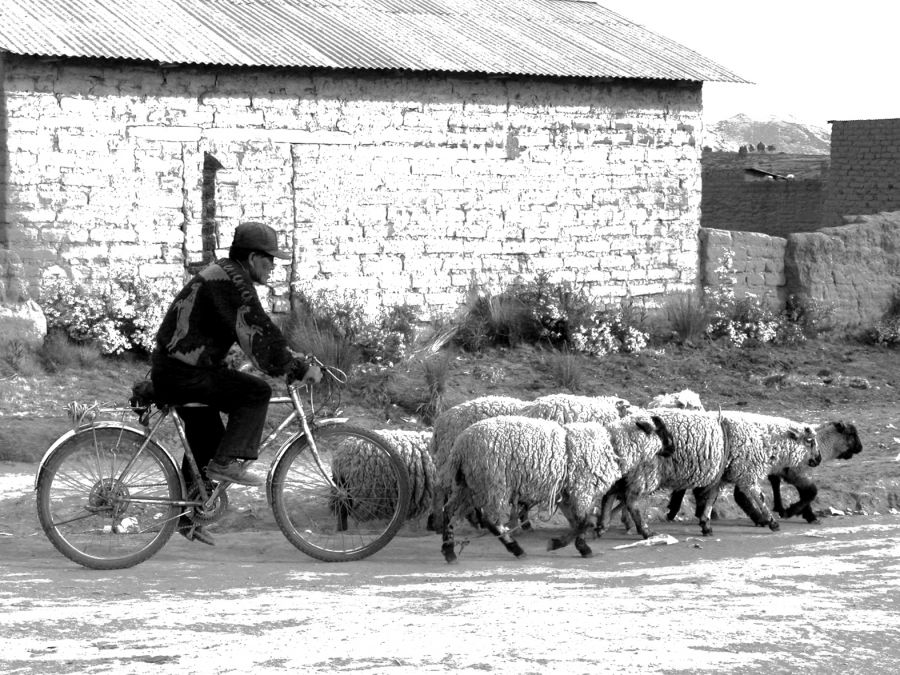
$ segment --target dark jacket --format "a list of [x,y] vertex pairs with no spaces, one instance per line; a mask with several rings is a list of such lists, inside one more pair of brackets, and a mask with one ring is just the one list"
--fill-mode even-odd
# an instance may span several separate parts
[[190,280],[174,299],[165,316],[156,337],[156,345],[153,356],[154,364],[162,363],[167,358],[201,368],[220,367],[233,344],[237,342],[244,352],[259,369],[273,376],[283,375],[293,357],[281,332],[273,323],[263,308],[248,273],[235,261],[225,258],[207,266]]

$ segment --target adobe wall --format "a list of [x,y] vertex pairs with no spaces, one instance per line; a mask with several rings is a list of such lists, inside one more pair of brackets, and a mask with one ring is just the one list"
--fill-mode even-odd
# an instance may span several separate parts
[[714,288],[724,281],[716,270],[722,267],[727,253],[733,257],[732,267],[724,282],[732,286],[738,298],[751,294],[759,298],[766,298],[773,309],[781,310],[788,295],[805,296],[833,309],[833,325],[837,330],[852,331],[873,326],[900,296],[900,211],[856,217],[846,225],[805,233],[793,233],[784,238],[755,233],[728,231],[702,228],[700,232],[701,284]]
[[[721,285],[728,285],[733,289],[735,298],[743,298],[752,295],[767,303],[774,310],[782,309],[787,296],[785,274],[785,261],[786,239],[755,232],[743,232],[704,228],[700,229],[700,283],[705,287],[715,288]],[[730,255],[731,265],[727,264]]]
[[831,148],[831,167],[823,215],[823,225],[833,227],[843,225],[845,216],[867,215],[900,210],[900,118],[894,119],[832,121]]
[[786,282],[789,288],[802,289],[809,297],[826,303],[835,308],[835,322],[838,327],[850,329],[870,327],[881,319],[896,298],[900,297],[900,211],[854,217],[850,223],[839,227],[823,228],[819,232],[795,234],[788,237],[785,258]]
[[9,157],[5,237],[22,262],[26,285],[36,290],[44,274],[61,270],[80,278],[104,273],[111,261],[126,261],[145,277],[176,276],[225,250],[238,221],[257,218],[275,225],[295,259],[277,270],[271,294],[275,310],[286,310],[289,287],[361,292],[372,305],[413,304],[426,315],[456,309],[472,282],[488,287],[506,285],[515,275],[548,272],[552,279],[587,283],[596,297],[612,301],[626,295],[651,297],[696,286],[700,198],[701,84],[490,78],[240,69],[162,68],[147,65],[7,57],[5,80]]

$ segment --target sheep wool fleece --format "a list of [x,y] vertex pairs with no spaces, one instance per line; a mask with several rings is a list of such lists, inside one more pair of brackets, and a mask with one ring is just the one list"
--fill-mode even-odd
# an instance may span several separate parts
[[[468,427],[459,435],[443,468],[439,468],[441,485],[454,485],[450,511],[455,511],[457,507],[482,508],[487,519],[494,522],[504,522],[509,516],[511,504],[523,503],[551,507],[560,496],[566,474],[566,444],[564,428],[556,422],[515,416],[500,416],[483,420]],[[461,482],[456,482],[459,476],[465,477]]]

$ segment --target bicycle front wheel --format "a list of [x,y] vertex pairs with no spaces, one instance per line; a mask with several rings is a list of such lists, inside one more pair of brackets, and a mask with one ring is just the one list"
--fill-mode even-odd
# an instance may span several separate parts
[[399,454],[375,433],[348,424],[320,427],[313,431],[314,448],[305,435],[296,439],[283,454],[274,468],[270,496],[275,520],[289,541],[306,555],[328,562],[341,562],[363,559],[383,548],[404,524],[409,507],[409,481],[407,469]]
[[39,521],[47,537],[62,554],[85,567],[104,570],[126,568],[148,559],[162,547],[172,534],[183,509],[173,502],[181,498],[181,479],[171,460],[160,447],[136,431],[118,427],[98,427],[81,430],[60,444],[47,459],[37,483],[37,506]]

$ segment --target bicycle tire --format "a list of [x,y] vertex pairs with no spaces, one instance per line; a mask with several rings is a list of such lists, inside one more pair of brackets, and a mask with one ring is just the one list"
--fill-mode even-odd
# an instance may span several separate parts
[[[143,435],[126,427],[85,428],[62,442],[46,459],[36,486],[38,518],[44,532],[59,552],[71,560],[87,568],[104,570],[128,568],[147,560],[162,548],[174,532],[182,509],[173,502],[181,498],[182,485],[180,475],[167,454],[153,441],[148,442],[125,477],[119,474],[146,441]],[[145,502],[132,501],[139,498],[149,500]]]
[[404,523],[408,514],[410,497],[408,471],[400,455],[376,433],[344,423],[314,429],[313,435],[322,465],[331,474],[327,477],[318,469],[307,436],[298,436],[273,466],[270,500],[276,522],[288,540],[303,553],[326,562],[345,562],[363,559],[382,549],[396,534]]

